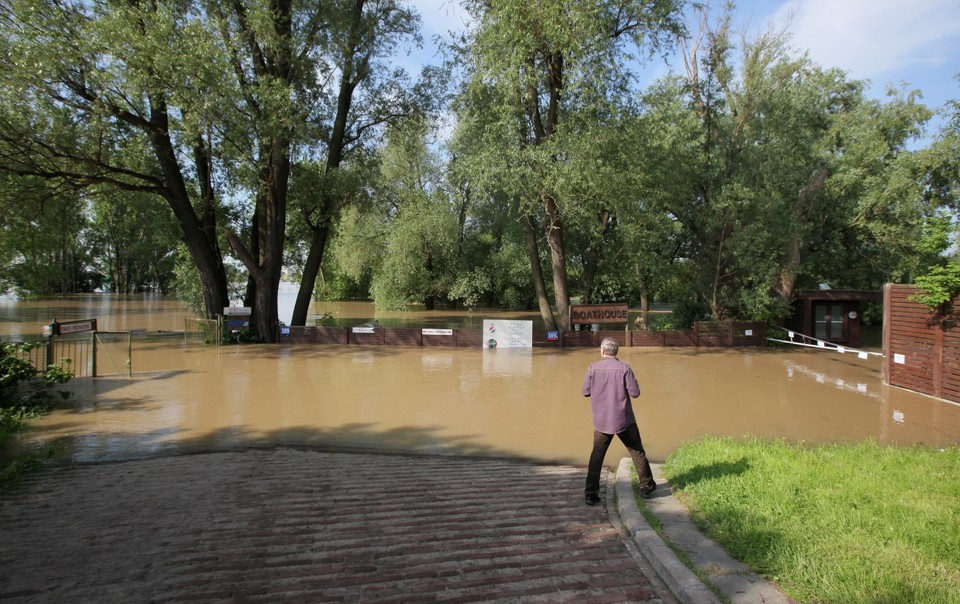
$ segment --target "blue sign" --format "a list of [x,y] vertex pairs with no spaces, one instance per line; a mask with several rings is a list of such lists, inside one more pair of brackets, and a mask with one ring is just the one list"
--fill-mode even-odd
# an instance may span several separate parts
[[283,326],[280,326],[280,335],[283,336],[289,336],[290,334],[290,327],[285,325],[281,325]]
[[548,331],[547,332],[547,341],[558,341],[559,339],[559,331],[555,330],[550,330]]

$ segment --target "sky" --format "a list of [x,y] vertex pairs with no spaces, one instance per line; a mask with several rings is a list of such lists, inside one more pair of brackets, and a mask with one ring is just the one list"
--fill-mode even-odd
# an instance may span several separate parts
[[[734,27],[747,27],[750,32],[762,32],[772,25],[777,31],[785,27],[791,36],[791,45],[800,52],[807,52],[814,62],[824,67],[838,67],[847,72],[850,78],[870,81],[868,95],[883,100],[888,87],[906,85],[907,90],[920,89],[926,106],[938,110],[949,100],[960,100],[960,82],[956,77],[960,70],[960,0],[738,0],[734,18]],[[428,62],[435,49],[430,42],[434,36],[462,30],[469,19],[457,0],[410,0],[421,15],[425,45],[423,56]],[[666,72],[669,67],[660,61],[648,66],[645,76],[651,79]],[[712,6],[719,6],[719,0],[707,0]]]

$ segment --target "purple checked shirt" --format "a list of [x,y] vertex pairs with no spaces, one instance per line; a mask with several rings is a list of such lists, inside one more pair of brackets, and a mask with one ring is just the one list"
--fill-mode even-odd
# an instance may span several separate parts
[[608,356],[592,364],[588,369],[583,381],[582,394],[591,399],[594,428],[601,433],[610,434],[618,434],[636,421],[630,400],[639,396],[640,388],[631,367],[626,363],[612,356]]

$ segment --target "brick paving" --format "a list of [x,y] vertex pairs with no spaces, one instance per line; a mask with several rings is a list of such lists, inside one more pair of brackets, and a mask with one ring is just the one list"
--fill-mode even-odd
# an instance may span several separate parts
[[672,595],[612,521],[605,506],[583,505],[583,469],[499,460],[377,455],[279,448],[159,458],[106,464],[53,467],[36,474],[0,498],[0,602],[565,602],[674,602]]

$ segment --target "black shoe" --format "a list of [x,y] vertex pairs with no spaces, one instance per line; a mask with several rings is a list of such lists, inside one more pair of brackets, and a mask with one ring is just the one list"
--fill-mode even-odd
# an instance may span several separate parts
[[641,489],[640,492],[640,496],[645,499],[652,497],[657,488],[656,483],[653,484]]
[[585,503],[590,506],[595,506],[601,502],[601,498],[596,494],[585,494]]

